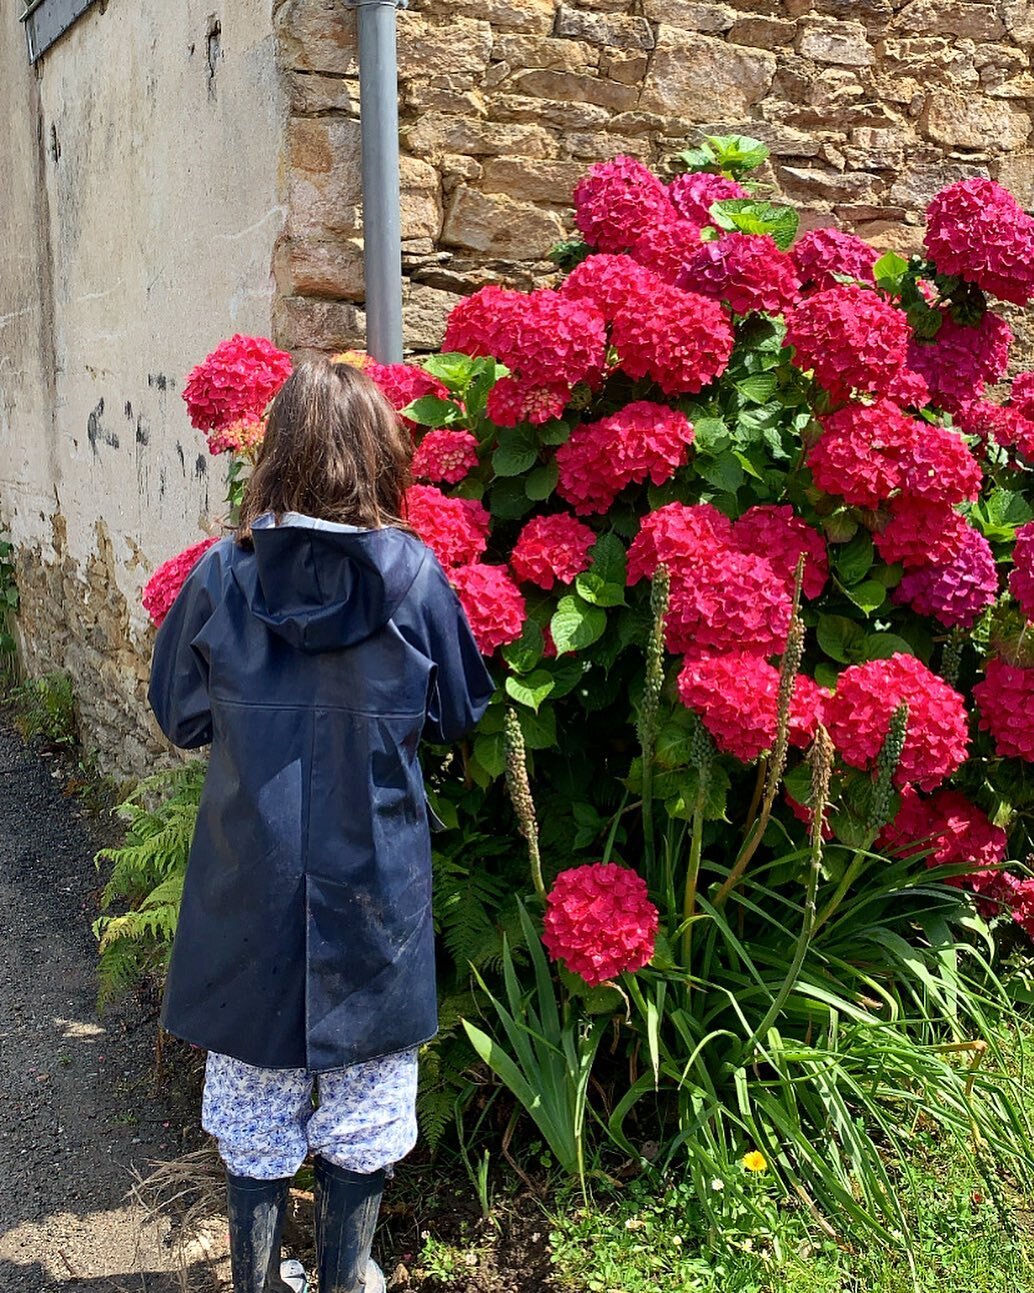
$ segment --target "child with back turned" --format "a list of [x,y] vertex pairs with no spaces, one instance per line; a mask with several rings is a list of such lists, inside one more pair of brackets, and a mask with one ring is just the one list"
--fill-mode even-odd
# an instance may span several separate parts
[[418,750],[421,738],[453,743],[473,728],[490,700],[492,685],[461,608],[438,563],[402,520],[411,449],[408,434],[370,379],[352,367],[319,360],[299,366],[273,402],[261,455],[247,487],[236,536],[216,543],[194,568],[156,637],[149,699],[168,739],[187,749],[212,744],[161,1016],[169,1032],[208,1050],[202,1124],[217,1138],[226,1171],[235,1293],[262,1293],[289,1288],[280,1275],[280,1238],[290,1180],[309,1152],[314,1156],[319,1293],[379,1293],[385,1282],[370,1253],[385,1174],[414,1145],[417,1048],[437,1030],[429,828]]

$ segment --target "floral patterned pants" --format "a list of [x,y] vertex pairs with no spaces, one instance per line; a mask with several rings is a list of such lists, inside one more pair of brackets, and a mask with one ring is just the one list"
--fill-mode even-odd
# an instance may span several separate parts
[[[208,1056],[202,1107],[202,1126],[218,1140],[220,1154],[230,1174],[267,1181],[293,1176],[309,1152],[333,1164],[365,1175],[391,1166],[410,1151],[416,1142],[417,1049],[410,1049],[319,1076],[301,1069],[262,1069],[212,1051]],[[318,1082],[318,1106],[313,1108],[313,1088]]]

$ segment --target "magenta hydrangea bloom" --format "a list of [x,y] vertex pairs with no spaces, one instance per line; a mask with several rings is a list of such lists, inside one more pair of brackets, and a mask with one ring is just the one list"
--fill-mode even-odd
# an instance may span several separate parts
[[942,274],[957,275],[1000,299],[1022,306],[1034,299],[1034,221],[1007,190],[993,180],[974,177],[949,185],[932,200],[927,211],[926,251]]
[[1014,567],[1009,576],[1009,589],[1029,622],[1034,619],[1034,521],[1021,527],[1017,530],[1013,556]]
[[998,382],[1006,371],[1013,334],[1005,320],[990,311],[985,313],[977,325],[959,325],[946,311],[936,337],[928,342],[912,339],[907,353],[909,366],[925,378],[932,399],[942,408],[953,413],[983,394],[988,384]]
[[907,571],[892,596],[895,602],[908,605],[919,614],[932,617],[948,628],[971,628],[983,612],[998,597],[999,579],[993,552],[986,538],[972,526],[967,526],[961,547],[953,559],[943,564],[931,564]]
[[803,288],[808,291],[820,291],[834,287],[843,279],[854,279],[870,285],[874,282],[873,269],[878,253],[872,246],[856,235],[832,228],[821,228],[804,232],[792,247],[791,254]]
[[713,241],[701,244],[687,259],[675,282],[681,288],[725,302],[734,314],[742,316],[755,312],[777,315],[790,308],[799,295],[799,282],[792,258],[778,248],[772,237],[733,232]]
[[642,162],[627,156],[619,156],[611,161],[596,163],[578,183],[574,192],[575,223],[587,243],[603,253],[621,253],[629,250],[646,227],[675,219],[677,214],[665,185]]

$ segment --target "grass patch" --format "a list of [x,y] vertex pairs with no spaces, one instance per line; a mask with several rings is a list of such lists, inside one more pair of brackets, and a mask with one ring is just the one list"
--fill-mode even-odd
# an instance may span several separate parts
[[706,1258],[709,1238],[701,1229],[699,1214],[689,1187],[671,1186],[662,1191],[639,1181],[619,1195],[598,1195],[587,1207],[576,1193],[558,1198],[550,1220],[550,1246],[558,1287],[573,1293],[892,1293],[942,1293],[951,1287],[962,1293],[1034,1293],[1034,1266],[1030,1264],[1031,1222],[1018,1195],[1005,1186],[983,1180],[961,1154],[919,1132],[914,1160],[900,1170],[899,1198],[911,1223],[916,1256],[914,1269],[905,1253],[872,1245],[863,1249],[841,1246],[816,1226],[806,1208],[776,1203],[762,1174],[756,1184],[757,1200],[770,1220],[768,1229],[724,1237],[729,1249],[725,1257]]

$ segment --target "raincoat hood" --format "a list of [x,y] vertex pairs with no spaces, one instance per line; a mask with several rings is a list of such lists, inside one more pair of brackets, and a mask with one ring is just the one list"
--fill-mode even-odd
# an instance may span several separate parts
[[286,513],[278,525],[271,513],[258,518],[252,528],[255,561],[234,565],[234,576],[252,614],[294,647],[310,654],[349,647],[372,636],[387,623],[407,595],[426,557],[426,550],[403,531],[391,528],[373,530],[335,524],[295,513]]

